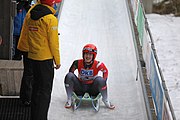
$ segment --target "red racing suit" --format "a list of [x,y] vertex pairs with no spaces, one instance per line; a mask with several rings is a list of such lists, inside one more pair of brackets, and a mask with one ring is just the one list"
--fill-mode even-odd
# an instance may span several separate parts
[[101,71],[103,73],[102,76],[105,79],[103,80],[107,80],[108,74],[108,70],[104,64],[104,63],[94,60],[92,64],[90,65],[86,65],[83,60],[84,59],[78,59],[80,60],[75,60],[71,66],[69,70],[69,72],[75,73],[74,72],[77,68],[78,70],[78,75],[79,81],[83,82],[83,84],[92,84],[94,79],[97,77],[99,72]]

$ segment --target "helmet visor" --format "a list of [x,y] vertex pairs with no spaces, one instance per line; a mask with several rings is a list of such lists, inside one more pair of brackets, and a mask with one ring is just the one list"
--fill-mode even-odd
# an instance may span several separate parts
[[89,48],[83,48],[83,52],[88,53],[88,52],[93,53],[97,53],[97,50],[96,50]]

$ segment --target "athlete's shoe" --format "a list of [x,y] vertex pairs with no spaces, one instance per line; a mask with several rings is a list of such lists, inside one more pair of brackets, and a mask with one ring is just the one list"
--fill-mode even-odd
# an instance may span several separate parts
[[71,108],[72,104],[72,101],[71,100],[67,100],[67,102],[65,104],[65,108]]
[[116,107],[112,104],[110,104],[112,103],[107,100],[102,100],[107,108],[112,109],[113,109]]

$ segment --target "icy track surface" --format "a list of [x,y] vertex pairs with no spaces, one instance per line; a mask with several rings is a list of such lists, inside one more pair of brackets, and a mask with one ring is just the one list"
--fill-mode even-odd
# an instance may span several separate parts
[[[135,52],[132,34],[129,19],[128,13],[126,5],[126,0],[65,0],[63,5],[62,12],[60,17],[59,26],[60,37],[61,63],[61,68],[56,71],[53,89],[51,102],[49,110],[49,120],[116,120],[147,120],[147,116],[145,111],[145,107],[142,94],[142,90],[140,86],[140,80],[136,81],[136,73],[137,65]],[[98,49],[97,60],[104,62],[109,70],[108,85],[108,92],[110,101],[116,106],[115,110],[110,110],[105,107],[101,99],[100,107],[100,111],[97,113],[89,106],[81,108],[74,112],[70,109],[65,109],[64,105],[66,101],[66,95],[64,85],[64,78],[68,71],[70,66],[75,59],[83,58],[81,53],[83,46],[88,43],[92,43],[96,45]]]

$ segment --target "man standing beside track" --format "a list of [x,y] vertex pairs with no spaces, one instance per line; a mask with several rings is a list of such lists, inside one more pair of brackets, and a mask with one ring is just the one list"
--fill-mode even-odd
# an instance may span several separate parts
[[24,43],[29,49],[28,54],[28,58],[31,60],[33,69],[33,78],[34,78],[32,86],[31,109],[31,120],[47,120],[48,111],[51,97],[52,88],[54,76],[54,62],[55,64],[55,68],[58,69],[60,68],[60,55],[59,51],[58,30],[58,21],[56,17],[54,15],[56,11],[54,10],[53,5],[56,3],[61,2],[61,0],[40,0],[40,4],[37,4],[27,13],[23,27],[22,33],[21,34],[25,37],[19,42],[24,42]]

